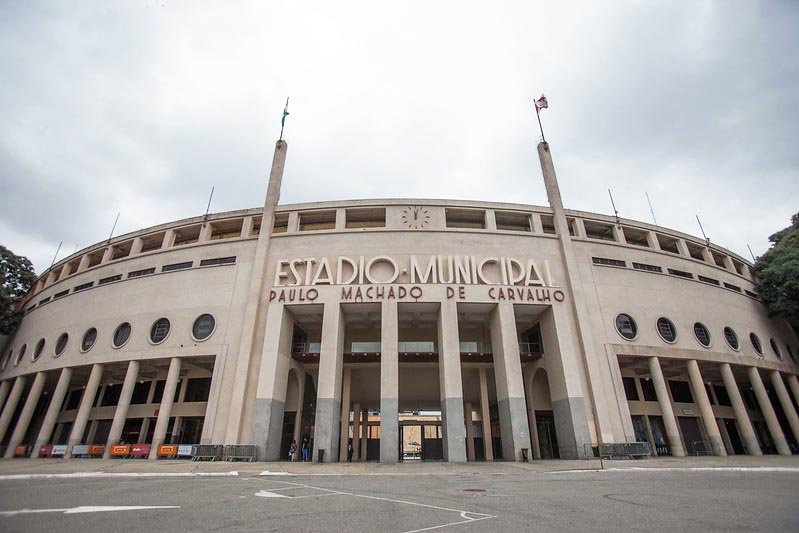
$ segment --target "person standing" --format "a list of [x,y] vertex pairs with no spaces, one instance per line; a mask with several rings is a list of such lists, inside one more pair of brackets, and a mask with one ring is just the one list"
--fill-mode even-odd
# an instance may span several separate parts
[[298,449],[297,444],[295,439],[291,444],[289,452],[289,457],[290,461],[295,462],[297,461],[297,453]]
[[307,438],[304,438],[302,443],[302,447],[301,451],[302,455],[302,462],[304,462],[308,461],[309,455],[309,444]]

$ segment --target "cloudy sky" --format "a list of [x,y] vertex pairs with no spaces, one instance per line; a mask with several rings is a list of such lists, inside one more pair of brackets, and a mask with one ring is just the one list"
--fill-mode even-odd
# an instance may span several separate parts
[[799,207],[799,3],[793,1],[645,2],[326,2],[210,2],[159,0],[35,2],[0,1],[0,242],[33,261],[38,273],[49,266],[60,240],[64,242],[60,257],[108,237],[117,212],[122,212],[116,234],[203,213],[211,186],[216,186],[212,212],[261,206],[285,96],[292,96],[286,135],[289,148],[282,203],[338,199],[404,197],[471,199],[547,204],[534,146],[539,135],[531,100],[544,92],[551,105],[542,115],[567,207],[609,214],[608,187],[622,216],[651,222],[645,192],[650,194],[658,224],[698,235],[697,213],[712,241],[748,257],[747,242],[759,254],[768,247],[767,235],[786,226]]

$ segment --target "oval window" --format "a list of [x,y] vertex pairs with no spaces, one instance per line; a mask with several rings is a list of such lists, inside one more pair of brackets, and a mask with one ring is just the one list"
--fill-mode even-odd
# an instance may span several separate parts
[[206,339],[212,335],[215,329],[215,318],[209,314],[202,314],[195,321],[192,328],[192,334],[195,340],[201,341]]
[[81,343],[81,348],[84,353],[92,349],[96,341],[98,333],[96,328],[92,327],[84,333]]
[[673,323],[668,318],[662,317],[657,320],[657,329],[660,336],[667,342],[672,343],[676,341],[676,329]]
[[728,344],[732,349],[737,351],[739,348],[739,341],[737,335],[733,329],[729,326],[724,328],[724,335],[725,339]]
[[123,346],[128,340],[130,336],[131,330],[131,326],[129,322],[124,322],[117,327],[114,333],[113,338],[113,345],[115,348],[119,348]]
[[32,356],[32,361],[37,361],[40,357],[44,349],[45,345],[45,340],[43,337],[37,344],[35,348],[34,352]]
[[759,356],[763,355],[761,342],[757,335],[753,333],[750,333],[750,340],[755,351]]
[[794,362],[796,362],[796,359],[792,350],[790,346],[786,342],[786,348],[789,355]]
[[636,338],[637,334],[637,326],[633,318],[626,314],[620,314],[616,317],[615,324],[617,330],[622,337],[628,340],[632,340]]
[[24,356],[25,352],[26,352],[27,346],[26,344],[23,344],[18,353],[14,361],[14,366],[16,367]]
[[55,356],[60,356],[64,351],[67,345],[69,337],[67,333],[62,333],[59,337],[56,343],[55,350]]
[[711,343],[711,339],[710,334],[708,330],[705,325],[699,322],[694,323],[694,333],[698,342],[704,347],[710,347]]
[[770,339],[770,344],[773,351],[778,358],[778,359],[782,359],[782,355],[780,350],[778,346],[773,338]]
[[166,339],[169,334],[170,330],[170,321],[166,318],[161,318],[152,324],[150,335],[150,339],[152,343],[157,344],[161,343]]

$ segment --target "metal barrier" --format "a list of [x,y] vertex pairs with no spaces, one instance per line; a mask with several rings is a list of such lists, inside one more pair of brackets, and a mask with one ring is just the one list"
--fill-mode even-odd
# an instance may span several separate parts
[[711,446],[710,448],[709,442],[705,441],[693,441],[691,444],[692,454],[697,456],[704,455],[711,455],[712,453]]
[[228,461],[232,461],[239,460],[251,462],[256,460],[257,454],[257,445],[227,445],[224,450],[225,460]]
[[224,448],[224,445],[206,444],[202,444],[198,445],[193,445],[191,454],[192,458],[192,461],[198,461],[207,460],[214,461],[221,460]]
[[[601,446],[601,457],[605,459],[626,459],[651,458],[651,450],[648,443],[644,442],[636,442],[632,443],[603,443]],[[585,446],[588,458],[592,456],[596,458],[600,457],[600,446],[591,444],[586,444]]]

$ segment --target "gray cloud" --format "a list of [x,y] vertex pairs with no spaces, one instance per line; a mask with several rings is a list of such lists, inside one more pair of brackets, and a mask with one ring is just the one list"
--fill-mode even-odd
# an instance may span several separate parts
[[63,254],[106,238],[117,212],[122,211],[118,233],[202,213],[211,185],[216,187],[213,211],[257,206],[261,204],[284,97],[292,95],[286,138],[290,143],[282,202],[378,197],[435,197],[547,203],[534,148],[538,134],[531,99],[544,91],[552,104],[542,115],[568,208],[610,213],[606,189],[612,188],[622,216],[651,221],[644,193],[649,192],[660,224],[697,235],[697,212],[712,240],[745,255],[747,242],[761,254],[770,233],[785,226],[799,204],[799,136],[797,3],[701,2],[692,4],[619,2],[554,4],[437,2],[379,5],[372,3],[207,3],[162,1],[3,3],[0,21],[0,117],[0,242],[33,260],[39,272],[49,265],[59,241],[65,241]]

